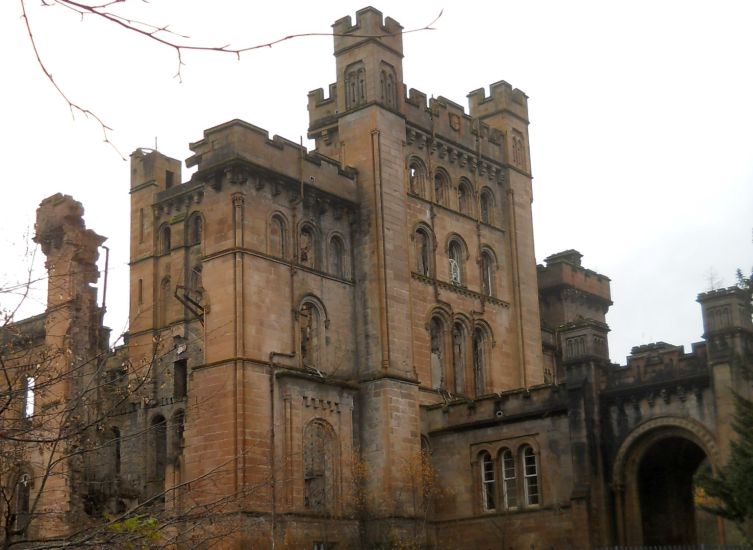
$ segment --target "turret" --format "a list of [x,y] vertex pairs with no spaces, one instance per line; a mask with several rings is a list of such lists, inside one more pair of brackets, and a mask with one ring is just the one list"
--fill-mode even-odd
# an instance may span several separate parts
[[753,325],[750,295],[749,290],[735,286],[727,288],[715,290],[697,295],[697,301],[701,304],[704,330],[704,337],[708,344],[709,359],[712,364],[722,361],[729,361],[735,354],[742,355],[753,352]]

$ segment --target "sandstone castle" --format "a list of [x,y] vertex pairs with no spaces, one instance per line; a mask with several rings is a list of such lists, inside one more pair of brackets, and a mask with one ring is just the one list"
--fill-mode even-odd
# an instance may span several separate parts
[[360,548],[421,548],[590,549],[610,546],[731,542],[734,529],[699,510],[691,477],[700,466],[721,467],[730,449],[733,386],[742,386],[732,362],[753,350],[753,327],[747,294],[736,287],[700,294],[705,339],[689,351],[662,342],[636,347],[624,367],[609,362],[606,314],[612,303],[608,278],[584,267],[576,250],[551,255],[537,267],[534,255],[527,96],[504,81],[469,93],[469,110],[441,96],[435,99],[404,84],[401,25],[370,7],[333,24],[337,82],[308,94],[309,136],[316,143],[313,152],[239,119],[206,130],[185,163],[197,170],[183,182],[180,161],[153,150],[136,150],[130,158],[130,320],[126,343],[110,350],[95,289],[97,256],[104,239],[84,226],[82,206],[63,194],[48,198],[40,206],[35,238],[48,259],[49,295],[46,313],[2,328],[4,368],[12,373],[11,405],[3,410],[4,434],[28,434],[2,441],[5,541],[69,540],[105,546],[119,536],[151,536],[170,547],[333,549]]

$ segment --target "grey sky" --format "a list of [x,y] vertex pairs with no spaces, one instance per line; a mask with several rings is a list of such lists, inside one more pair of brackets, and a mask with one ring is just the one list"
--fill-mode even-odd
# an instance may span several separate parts
[[[443,9],[435,31],[405,35],[404,82],[430,95],[442,95],[465,106],[467,92],[503,79],[529,94],[531,153],[534,178],[534,216],[537,260],[572,247],[584,253],[584,265],[611,277],[614,306],[608,316],[612,361],[623,363],[631,345],[660,340],[686,345],[699,339],[702,329],[695,294],[708,288],[710,270],[725,284],[733,284],[735,268],[753,266],[753,137],[753,73],[750,69],[753,37],[749,29],[753,8],[749,2],[560,2],[409,2],[388,0],[374,6],[409,29],[425,26]],[[74,101],[98,114],[113,129],[109,138],[126,157],[135,147],[158,147],[165,154],[183,159],[189,155],[187,143],[200,139],[204,129],[238,117],[296,142],[307,131],[306,93],[335,81],[331,37],[304,38],[243,55],[240,62],[230,55],[186,52],[179,84],[175,52],[108,25],[27,0],[40,52],[59,84]],[[5,193],[0,204],[0,246],[5,254],[0,276],[4,282],[22,277],[17,268],[38,202],[59,190],[84,203],[88,226],[108,237],[112,255],[107,323],[118,333],[127,322],[128,166],[103,140],[98,126],[77,113],[75,120],[37,66],[15,1],[0,3],[3,91],[0,113],[3,129]],[[335,18],[354,14],[363,4],[342,1],[257,3],[234,1],[154,0],[148,4],[133,2],[134,17],[170,27],[200,43],[250,45],[301,32],[327,32]],[[43,293],[37,292],[22,313],[41,312]]]

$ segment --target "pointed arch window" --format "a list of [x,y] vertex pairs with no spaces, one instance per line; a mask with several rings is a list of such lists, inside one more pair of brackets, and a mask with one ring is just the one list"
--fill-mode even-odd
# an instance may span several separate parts
[[345,91],[346,107],[348,109],[365,104],[366,101],[365,69],[362,61],[351,65],[346,69],[345,84]]
[[420,275],[431,276],[431,251],[433,248],[432,241],[427,230],[424,228],[420,228],[416,230],[414,238],[415,244],[416,266],[416,270]]
[[159,254],[164,255],[169,254],[171,250],[171,230],[168,225],[164,225],[160,228],[159,235]]
[[495,495],[496,489],[494,465],[491,455],[485,451],[480,454],[479,460],[481,469],[482,506],[484,511],[494,511],[496,508]]
[[492,193],[488,188],[484,188],[480,195],[480,217],[482,222],[488,224],[494,224],[494,219],[493,213],[494,211],[494,199]]
[[329,271],[334,275],[341,278],[345,278],[345,247],[342,239],[338,236],[334,236],[330,239],[329,254]]
[[523,466],[524,486],[525,502],[527,506],[535,506],[540,504],[540,498],[538,472],[538,466],[537,457],[533,448],[529,445],[525,445],[521,451]]
[[320,360],[322,333],[322,317],[318,308],[311,301],[306,301],[301,306],[299,313],[300,347],[300,355],[304,365],[311,366],[320,366]]
[[299,240],[299,261],[302,265],[313,268],[316,268],[318,264],[318,244],[315,230],[310,225],[305,225],[300,229]]
[[27,420],[29,420],[34,416],[35,406],[35,389],[36,381],[34,377],[28,376],[24,380],[24,400],[22,413],[22,417]]
[[436,203],[443,206],[447,206],[448,195],[449,179],[444,171],[437,171],[434,178],[434,199]]
[[456,240],[454,240],[449,243],[448,252],[449,268],[450,280],[454,285],[462,285],[462,262],[463,252],[461,244]]
[[334,456],[334,435],[331,429],[322,421],[316,420],[309,423],[304,430],[303,444],[304,480],[304,507],[313,511],[324,512],[332,510],[334,503],[334,467],[335,463]]
[[111,431],[112,443],[112,448],[114,468],[114,472],[116,476],[120,475],[121,469],[121,435],[119,427],[112,427]]
[[430,357],[431,367],[432,387],[436,389],[444,388],[444,366],[443,362],[444,336],[444,325],[440,318],[435,316],[431,318],[430,327]]
[[461,323],[453,323],[452,332],[453,364],[454,392],[462,395],[465,391],[465,332]]
[[269,228],[268,253],[272,256],[280,258],[286,258],[286,225],[284,219],[279,215],[275,215],[270,219]]
[[486,394],[486,339],[483,330],[478,327],[474,329],[472,341],[473,368],[474,382],[474,390],[477,397]]
[[468,215],[472,215],[472,209],[471,207],[473,194],[471,184],[465,179],[462,178],[458,186],[458,210],[462,213]]
[[396,79],[393,68],[383,63],[380,73],[381,101],[389,108],[394,108],[397,106]]
[[517,484],[516,465],[514,455],[510,449],[504,449],[500,456],[500,461],[502,474],[503,496],[503,500],[504,508],[508,510],[516,509],[518,505],[517,494]]
[[412,158],[409,163],[408,171],[409,175],[409,186],[410,192],[420,197],[425,198],[426,196],[426,171],[425,167],[421,161],[415,158]]

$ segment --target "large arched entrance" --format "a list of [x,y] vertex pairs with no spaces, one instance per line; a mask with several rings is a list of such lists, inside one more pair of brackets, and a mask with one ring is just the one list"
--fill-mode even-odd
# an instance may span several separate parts
[[644,545],[681,545],[697,543],[696,520],[693,485],[693,477],[698,468],[706,458],[706,454],[696,443],[681,437],[669,437],[658,441],[648,448],[638,464],[637,481]]
[[624,441],[615,457],[613,475],[618,542],[627,545],[683,545],[720,542],[716,522],[695,505],[693,477],[703,463],[718,464],[718,452],[713,438],[705,427],[691,419],[663,417],[650,420],[637,427]]

